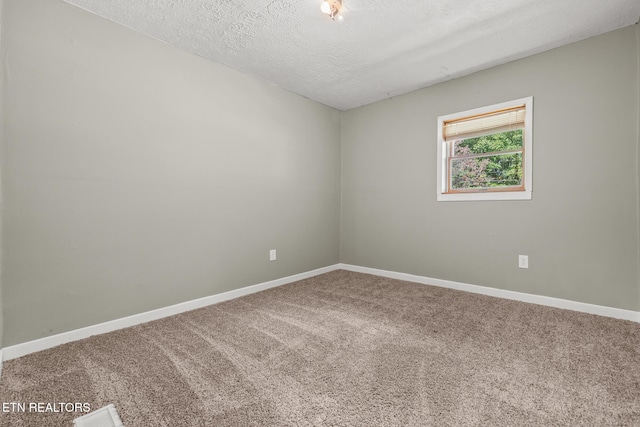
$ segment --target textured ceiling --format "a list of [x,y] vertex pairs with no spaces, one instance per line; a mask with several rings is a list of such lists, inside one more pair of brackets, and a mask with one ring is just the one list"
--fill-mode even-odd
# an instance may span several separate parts
[[223,64],[340,110],[346,110],[421,88],[599,34],[636,23],[640,16],[640,0],[343,0],[343,19],[334,21],[320,12],[319,0],[65,0],[69,3],[190,52]]

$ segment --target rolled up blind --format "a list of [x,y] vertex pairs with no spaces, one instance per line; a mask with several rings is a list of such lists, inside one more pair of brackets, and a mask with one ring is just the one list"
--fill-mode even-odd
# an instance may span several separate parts
[[445,141],[457,140],[478,137],[491,134],[521,129],[525,128],[525,106],[521,105],[516,107],[484,114],[447,121],[443,122],[443,134]]

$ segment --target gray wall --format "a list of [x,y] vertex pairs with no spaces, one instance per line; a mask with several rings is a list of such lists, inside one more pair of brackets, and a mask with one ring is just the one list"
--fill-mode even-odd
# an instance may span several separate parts
[[[640,310],[638,181],[639,49],[637,25],[486,71],[343,113],[323,106],[186,53],[55,0],[6,0],[3,12],[3,123],[1,152],[3,255],[1,301],[5,346],[341,262],[636,310]],[[436,116],[530,95],[535,97],[533,201],[490,202],[435,202]],[[530,255],[530,269],[517,269],[517,254]],[[278,262],[268,262],[268,249],[278,249]]]
[[5,157],[3,147],[4,147],[5,135],[4,93],[5,72],[4,61],[4,38],[3,34],[4,30],[4,2],[0,0],[0,350],[3,346],[3,302],[2,293],[3,259],[2,254],[3,250],[2,245],[2,222],[1,220],[3,213],[2,171],[4,168],[4,161]]
[[[2,175],[5,197],[3,295],[5,346],[337,263],[339,259],[340,148],[340,112],[153,40],[57,0],[6,0],[5,8],[6,91],[5,98],[6,129]],[[276,248],[279,260],[268,262],[268,250]]]
[[[341,262],[632,310],[640,310],[640,290],[638,272],[638,186],[637,179],[638,120],[638,57],[637,25],[401,96],[343,113]],[[482,202],[436,202],[436,118],[440,115],[528,96],[534,96],[533,199],[528,201]],[[517,268],[518,254],[529,255],[529,270]]]

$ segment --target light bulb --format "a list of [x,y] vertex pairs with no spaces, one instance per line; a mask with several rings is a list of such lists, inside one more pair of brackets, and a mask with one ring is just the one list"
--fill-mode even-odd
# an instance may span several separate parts
[[321,4],[321,11],[326,14],[329,15],[331,14],[331,6],[329,2],[329,1],[324,0]]

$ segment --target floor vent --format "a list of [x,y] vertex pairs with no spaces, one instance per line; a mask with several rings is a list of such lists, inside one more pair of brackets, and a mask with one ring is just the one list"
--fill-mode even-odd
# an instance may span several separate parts
[[109,404],[109,405],[75,419],[73,422],[74,427],[124,427],[116,410],[114,404]]

